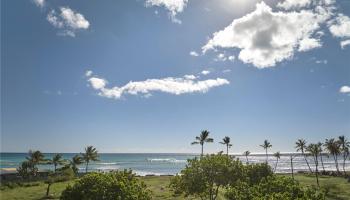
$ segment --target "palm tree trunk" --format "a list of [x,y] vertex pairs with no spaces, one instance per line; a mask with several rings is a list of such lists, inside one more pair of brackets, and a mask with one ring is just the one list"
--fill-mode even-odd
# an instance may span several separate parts
[[315,164],[316,172],[315,170],[316,174],[316,178],[318,187],[319,187],[319,183],[318,174],[318,159],[316,154],[315,159]]
[[203,144],[201,144],[201,158],[203,155]]
[[276,171],[278,162],[278,159],[277,159],[275,164],[274,173]]
[[320,154],[321,164],[322,164],[323,172],[325,172],[324,164],[323,161],[322,154]]
[[247,164],[249,163],[247,154],[246,156],[246,160]]
[[310,172],[312,173],[312,170],[309,164],[305,154],[303,150],[302,153],[302,154],[305,160]]
[[338,159],[336,154],[333,154],[333,157],[334,159],[337,172],[340,173],[338,163]]
[[345,167],[347,156],[344,152],[343,159],[343,167],[344,175],[346,175]]
[[228,155],[228,151],[229,147],[227,143],[227,157]]
[[291,167],[292,177],[294,181],[294,177],[293,164],[293,158],[291,155],[290,159],[291,163]]
[[50,196],[49,195],[50,187],[51,187],[51,183],[48,183],[48,185],[46,193],[46,197]]
[[54,164],[54,172],[56,172],[57,164]]
[[268,163],[268,159],[267,148],[266,149],[266,163]]
[[89,162],[87,160],[86,165],[86,174],[88,172],[88,168]]

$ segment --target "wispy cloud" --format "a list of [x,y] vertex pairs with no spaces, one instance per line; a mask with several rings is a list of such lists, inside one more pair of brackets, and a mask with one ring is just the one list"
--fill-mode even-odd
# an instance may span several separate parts
[[183,11],[186,6],[188,2],[188,0],[146,0],[145,5],[148,7],[156,6],[158,7],[162,7],[166,8],[169,12],[169,16],[172,21],[172,22],[180,24],[182,23],[181,20],[177,19],[176,16],[179,13],[183,12]]
[[131,81],[125,85],[120,87],[117,86],[113,87],[107,87],[108,81],[102,78],[94,76],[88,76],[88,82],[92,88],[98,91],[98,95],[109,98],[119,99],[123,97],[122,96],[127,94],[132,95],[140,95],[149,97],[154,92],[162,92],[177,95],[185,94],[190,93],[206,93],[212,88],[220,86],[229,84],[228,80],[221,78],[203,80],[199,80],[193,75],[187,75],[183,78],[169,77],[161,79],[148,79],[144,81]]
[[85,19],[83,15],[79,13],[74,11],[68,7],[61,7],[58,14],[55,10],[51,10],[47,16],[47,20],[56,28],[60,29],[59,35],[60,34],[61,35],[75,37],[77,31],[80,30],[88,29],[90,25],[89,21]]
[[203,70],[201,73],[201,74],[206,75],[210,74],[210,71],[206,70]]
[[343,40],[345,41],[341,41],[340,44],[342,49],[345,49],[347,45],[348,47],[350,44],[350,40]]
[[235,60],[235,56],[231,55],[232,56],[228,56],[223,53],[219,53],[216,57],[215,59],[214,57],[214,61],[233,61]]
[[191,51],[190,54],[191,56],[198,57],[200,55],[195,51]]
[[223,29],[214,33],[207,43],[202,48],[203,53],[213,49],[228,49],[235,48],[240,49],[238,58],[245,63],[250,63],[259,68],[272,67],[286,59],[291,59],[297,51],[302,52],[321,47],[322,43],[320,38],[322,35],[319,31],[322,24],[326,24],[333,14],[332,2],[330,0],[324,1],[315,1],[314,8],[308,8],[297,11],[287,11],[287,9],[305,7],[309,6],[309,1],[295,1],[287,0],[278,6],[286,10],[275,11],[263,2],[257,4],[254,11],[238,19],[234,19],[232,23]]
[[45,0],[33,0],[33,1],[38,7],[43,8],[45,5]]

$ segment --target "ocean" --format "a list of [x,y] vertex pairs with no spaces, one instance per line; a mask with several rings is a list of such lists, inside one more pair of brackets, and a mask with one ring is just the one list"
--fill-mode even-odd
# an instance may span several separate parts
[[[174,175],[178,173],[186,166],[187,160],[200,155],[196,154],[188,154],[166,153],[100,153],[98,162],[93,162],[89,164],[89,171],[105,171],[127,169],[132,169],[136,174],[141,176],[150,175]],[[14,172],[21,162],[25,160],[27,153],[0,153],[0,172],[5,173]],[[276,169],[276,173],[291,173],[290,154],[282,155]],[[293,161],[293,165],[294,171],[307,171],[308,169],[304,159],[301,155],[294,154],[296,155]],[[333,156],[323,156],[323,159],[325,170],[330,171],[336,171]],[[265,162],[266,158],[264,154],[255,154],[248,157],[249,163],[260,163]],[[271,155],[269,155],[268,163],[274,168],[276,163],[276,158]],[[39,165],[39,170],[52,170],[54,166],[50,165]],[[62,153],[63,159],[70,159],[77,153]],[[243,163],[247,162],[245,156],[239,155],[233,155],[238,159],[242,160]],[[341,155],[338,159],[340,168],[342,171],[342,165],[343,161]],[[308,156],[308,160],[312,168],[314,169],[313,159]],[[45,158],[52,158],[54,154],[52,153],[45,153]],[[350,170],[350,162],[348,159],[345,166],[346,170]],[[81,172],[85,171],[85,165],[83,164],[78,167]],[[319,163],[319,170],[323,170],[321,163]]]

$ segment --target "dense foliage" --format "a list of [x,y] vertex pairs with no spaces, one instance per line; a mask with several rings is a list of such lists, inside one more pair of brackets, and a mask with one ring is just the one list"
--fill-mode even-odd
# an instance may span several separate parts
[[145,184],[137,178],[135,176],[131,171],[123,170],[125,171],[119,171],[107,173],[92,173],[88,174],[77,180],[73,186],[68,186],[62,193],[61,200],[75,200],[77,199],[82,200],[141,200],[147,200],[151,199],[151,192],[147,189]]
[[219,154],[215,155],[207,155],[200,158],[189,159],[186,168],[181,171],[181,176],[175,176],[171,181],[170,185],[176,195],[184,194],[186,196],[192,195],[198,197],[202,199],[216,199],[218,192],[220,188],[227,185],[234,184],[235,182],[244,178],[244,169],[243,165],[240,161],[232,159],[226,155]]
[[304,188],[292,179],[288,178],[279,177],[273,174],[271,167],[267,163],[257,164],[251,164],[243,165],[241,161],[232,158],[226,155],[219,154],[215,155],[207,155],[200,158],[201,159],[196,158],[189,160],[185,169],[181,171],[181,175],[178,175],[172,178],[170,185],[175,195],[193,196],[205,199],[215,200],[218,195],[218,191],[222,190],[226,191],[224,196],[228,199],[237,200],[255,200],[262,199],[266,200],[275,199],[283,199],[287,200],[298,199],[324,199],[324,193],[312,188]]
[[291,178],[277,176],[273,175],[274,176],[269,176],[263,179],[258,184],[250,185],[246,182],[241,182],[233,187],[228,187],[228,188],[225,194],[225,197],[230,200],[268,200],[272,199],[295,200],[320,200],[325,199],[325,193],[314,188],[307,187],[303,187],[296,181]]

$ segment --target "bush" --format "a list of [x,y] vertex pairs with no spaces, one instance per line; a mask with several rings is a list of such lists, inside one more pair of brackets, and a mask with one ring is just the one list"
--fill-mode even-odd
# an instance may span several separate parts
[[244,167],[242,163],[238,160],[234,160],[225,155],[220,154],[216,155],[207,155],[200,158],[201,159],[196,158],[188,160],[188,163],[185,168],[181,172],[181,176],[178,175],[171,179],[170,186],[176,196],[177,195],[183,194],[186,196],[192,195],[198,197],[202,199],[216,199],[218,192],[220,188],[229,184],[233,184],[237,181],[244,178]]
[[151,192],[147,189],[145,184],[135,177],[135,175],[130,171],[125,170],[123,171],[119,171],[107,173],[92,173],[88,174],[77,180],[73,186],[68,185],[66,189],[62,192],[61,199],[64,200],[77,200],[75,199],[84,200],[113,200],[117,199],[130,200],[147,200],[151,199]]
[[225,197],[230,200],[262,200],[260,199],[269,200],[277,199],[290,200],[320,200],[325,199],[325,192],[318,190],[315,188],[306,187],[302,187],[299,183],[290,178],[273,175],[266,178],[261,179],[260,183],[251,186],[246,182],[242,182],[232,187],[228,187],[226,192]]
[[261,163],[257,164],[251,164],[245,165],[246,180],[250,186],[251,185],[258,184],[262,179],[267,177],[273,175],[273,172],[271,168],[268,164],[264,163]]

